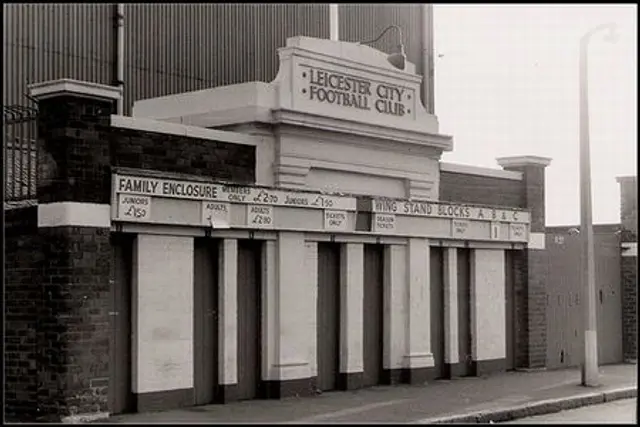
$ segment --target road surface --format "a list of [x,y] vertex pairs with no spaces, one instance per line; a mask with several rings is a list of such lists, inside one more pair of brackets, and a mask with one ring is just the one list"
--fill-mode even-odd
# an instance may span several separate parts
[[544,423],[605,423],[628,424],[635,424],[637,419],[637,398],[625,399],[597,405],[593,405],[571,410],[568,410],[550,414],[526,418],[504,423],[505,424],[521,424]]

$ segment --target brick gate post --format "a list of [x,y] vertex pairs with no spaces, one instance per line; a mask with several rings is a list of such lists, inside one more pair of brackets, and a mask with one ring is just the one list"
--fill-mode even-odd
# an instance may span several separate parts
[[527,249],[514,256],[515,280],[516,332],[516,367],[528,369],[546,368],[547,332],[546,303],[546,284],[548,273],[548,266],[545,245],[545,169],[551,162],[549,158],[533,156],[497,158],[498,164],[506,170],[518,171],[523,173],[522,190],[524,194],[525,206],[531,213],[530,235]]
[[38,386],[37,396],[39,417],[45,420],[78,421],[108,416],[107,396],[109,379],[110,294],[111,256],[110,233],[110,158],[109,141],[99,137],[99,130],[109,127],[109,117],[115,110],[115,102],[122,94],[117,88],[91,83],[64,79],[30,85],[30,93],[39,103],[38,132],[38,199],[37,220],[43,255],[41,312],[36,325]]
[[620,184],[621,198],[621,264],[622,298],[623,357],[625,362],[632,363],[637,363],[637,176],[628,176],[616,178]]

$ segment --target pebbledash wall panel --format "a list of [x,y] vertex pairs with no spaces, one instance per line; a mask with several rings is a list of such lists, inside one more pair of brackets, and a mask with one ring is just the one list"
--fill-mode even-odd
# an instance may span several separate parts
[[[299,35],[329,39],[329,4],[130,4],[126,3],[124,10],[125,39],[124,78],[124,115],[130,114],[133,103],[137,100],[251,81],[272,81],[276,75],[279,61],[277,49],[285,45],[286,38]],[[69,78],[105,84],[116,84],[116,53],[115,4],[35,4],[4,4],[4,105],[26,104],[27,84],[62,78]],[[340,40],[365,41],[377,37],[385,27],[395,24],[402,27],[408,61],[414,62],[418,74],[422,74],[422,17],[420,4],[345,4],[339,6]],[[387,34],[372,46],[389,53],[396,48],[396,35]]]

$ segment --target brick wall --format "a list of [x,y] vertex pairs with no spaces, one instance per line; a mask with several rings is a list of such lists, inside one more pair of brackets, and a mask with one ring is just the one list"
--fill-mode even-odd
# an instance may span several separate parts
[[623,233],[622,240],[626,242],[637,242],[637,223],[638,219],[637,214],[637,182],[636,177],[625,177],[620,180],[621,186],[621,224],[623,228]]
[[[624,359],[628,361],[637,361],[637,255],[629,255],[633,250],[624,246],[621,248],[622,254],[621,270],[623,305],[622,309],[623,337],[623,347]],[[622,234],[621,238],[622,244],[635,244],[637,253],[637,176],[629,176],[619,178],[621,199],[621,205],[620,214]]]
[[[109,360],[111,330],[109,312],[118,310],[113,305],[112,251],[109,228],[63,226],[38,228],[38,211],[35,207],[7,211],[6,335],[5,342],[7,355],[5,391],[7,416],[20,421],[59,421],[69,415],[92,415],[109,412],[108,403],[110,372]],[[247,184],[255,182],[255,147],[250,146],[110,127],[110,118],[115,106],[113,101],[66,94],[39,99],[38,140],[38,203],[72,202],[110,204],[111,176],[115,168],[132,168],[209,177],[218,180]]]
[[502,206],[518,208],[525,208],[525,202],[524,194],[522,190],[522,182],[514,180],[442,171],[440,173],[440,201],[463,203]]
[[108,229],[87,227],[57,227],[40,229],[42,240],[42,252],[45,259],[43,267],[42,310],[38,325],[38,345],[42,354],[42,368],[39,372],[41,412],[58,417],[87,413],[107,412],[107,397],[109,374],[109,347],[110,327],[108,314],[111,309],[111,287],[109,282],[111,265],[111,250]]
[[216,141],[188,138],[172,135],[123,129],[111,129],[109,137],[112,141],[112,164],[116,167],[134,168],[193,175],[212,178],[216,180],[248,184],[255,183],[255,147],[247,145],[234,144],[221,141]]
[[38,417],[37,393],[39,384],[37,378],[38,369],[37,362],[39,349],[37,345],[36,326],[41,308],[41,283],[40,270],[44,257],[40,249],[40,238],[37,232],[37,207],[18,208],[5,211],[5,311],[4,315],[5,325],[4,333],[5,357],[5,414],[8,421],[14,420],[31,421]]
[[111,128],[109,116],[113,111],[112,102],[66,96],[40,101],[39,138],[39,160],[38,199],[42,203],[64,200],[97,203],[110,203],[111,176],[114,166],[194,175],[246,184],[255,183],[255,147],[237,144],[125,129]]
[[621,264],[623,304],[622,308],[623,348],[623,356],[625,360],[632,361],[637,360],[637,343],[638,339],[637,320],[637,257],[621,257]]

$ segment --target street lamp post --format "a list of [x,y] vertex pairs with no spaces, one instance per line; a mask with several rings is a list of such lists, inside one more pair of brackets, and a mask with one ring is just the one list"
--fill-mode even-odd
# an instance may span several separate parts
[[581,257],[582,263],[581,281],[586,297],[583,307],[584,317],[584,355],[581,372],[581,385],[591,387],[599,385],[597,331],[596,302],[595,269],[592,216],[590,161],[589,132],[588,85],[588,69],[587,62],[588,44],[592,35],[602,30],[609,29],[609,41],[614,41],[615,24],[603,24],[592,29],[582,36],[580,40],[579,74],[580,96],[580,159],[580,184],[581,226],[580,230],[581,242]]

